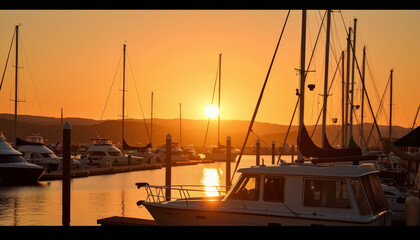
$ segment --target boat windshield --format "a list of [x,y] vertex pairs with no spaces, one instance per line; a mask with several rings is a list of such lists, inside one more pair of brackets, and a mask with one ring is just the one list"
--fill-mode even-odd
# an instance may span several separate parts
[[377,214],[389,208],[384,192],[380,183],[379,176],[377,173],[375,174],[371,174],[361,177],[361,180],[365,189],[365,190],[369,203],[374,214]]
[[235,187],[232,191],[229,196],[230,199],[237,200],[243,200],[258,201],[259,197],[259,177],[257,176],[245,176],[241,178],[241,179],[235,186]]
[[41,143],[44,144],[43,137],[39,136],[28,136],[26,139],[27,142],[37,143]]
[[10,163],[25,162],[25,160],[22,156],[18,155],[0,155],[0,163]]
[[92,145],[112,145],[112,141],[110,139],[102,138],[95,138],[97,139],[92,139]]

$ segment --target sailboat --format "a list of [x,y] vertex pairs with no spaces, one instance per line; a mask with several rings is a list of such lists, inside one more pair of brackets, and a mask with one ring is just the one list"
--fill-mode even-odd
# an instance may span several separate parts
[[[220,112],[219,110],[218,119],[218,133],[217,146],[211,147],[210,151],[204,153],[205,157],[205,159],[209,160],[218,161],[227,161],[226,150],[226,146],[223,146],[220,142]],[[218,71],[219,75],[219,88],[218,95],[219,93],[218,100],[218,108],[220,111],[220,106],[221,86],[221,59],[222,55],[220,52],[219,57],[219,67]],[[230,161],[233,162],[235,161],[238,154],[236,152],[232,151],[230,156]]]
[[145,163],[145,157],[133,156],[125,154],[125,146],[124,131],[124,122],[125,93],[125,71],[126,49],[126,43],[123,46],[123,52],[124,56],[123,61],[123,88],[122,111],[122,151],[113,145],[111,140],[107,138],[100,138],[99,136],[91,139],[92,141],[91,146],[87,150],[88,156],[81,160],[90,166],[95,167],[106,167],[114,165],[132,165],[136,164],[139,165]]
[[[0,185],[9,185],[32,184],[36,183],[45,172],[46,170],[45,168],[28,162],[22,157],[22,153],[16,150],[7,142],[4,136],[2,130],[0,133]],[[21,25],[16,25],[15,29],[16,45],[15,86],[15,128],[14,135],[16,140],[17,118],[17,91],[18,69],[18,40],[19,26]],[[1,84],[0,89],[1,91]],[[2,81],[3,84],[3,78]]]
[[[263,165],[239,169],[241,175],[237,181],[224,195],[217,185],[213,193],[217,196],[192,197],[193,190],[189,190],[187,186],[157,186],[146,183],[136,183],[138,188],[145,188],[147,195],[147,199],[136,202],[138,206],[145,206],[156,221],[158,225],[195,225],[231,226],[236,225],[259,226],[284,226],[291,225],[295,226],[352,225],[391,225],[391,212],[388,207],[384,194],[381,188],[377,172],[372,165],[341,165],[321,167],[315,164],[299,163],[283,163],[278,165],[269,166]],[[302,47],[304,45],[306,26],[306,10],[302,10]],[[179,196],[166,196],[164,189],[169,189],[179,192]],[[250,126],[250,130],[255,117],[263,91],[262,91]],[[264,90],[267,81],[267,77],[263,89]],[[303,56],[305,51],[301,51]]]

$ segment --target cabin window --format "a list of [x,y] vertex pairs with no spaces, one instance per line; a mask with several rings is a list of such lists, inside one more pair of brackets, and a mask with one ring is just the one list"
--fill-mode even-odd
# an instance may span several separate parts
[[334,208],[341,208],[348,209],[351,207],[345,180],[331,180],[309,179],[305,179],[304,205],[307,206],[325,207]]
[[358,205],[359,211],[362,216],[371,214],[371,212],[362,188],[360,181],[355,179],[351,181],[351,185]]
[[284,178],[276,177],[265,177],[264,182],[264,188],[263,199],[264,201],[277,202],[283,202],[284,200]]
[[379,180],[379,175],[377,174],[371,174],[361,177],[362,182],[366,192],[367,197],[371,207],[374,214],[380,213],[388,208],[388,204],[383,190]]
[[259,197],[259,177],[257,176],[244,176],[236,186],[231,195],[230,198],[236,200],[243,200],[258,201]]

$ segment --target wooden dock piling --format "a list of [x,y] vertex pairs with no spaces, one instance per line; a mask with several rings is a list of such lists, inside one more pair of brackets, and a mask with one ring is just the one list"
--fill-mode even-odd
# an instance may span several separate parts
[[227,136],[226,141],[226,190],[228,191],[231,185],[231,149],[231,137],[229,136]]
[[260,141],[258,138],[256,141],[256,164],[257,166],[260,165]]
[[273,140],[272,143],[272,165],[276,164],[275,163],[275,140]]
[[70,155],[71,137],[71,127],[67,121],[63,126],[63,169],[62,192],[62,222],[63,226],[70,226],[70,191],[71,189],[70,184],[70,180],[71,176],[70,175],[72,163]]
[[[170,186],[171,184],[171,171],[172,161],[171,157],[172,141],[171,143],[172,138],[170,134],[167,134],[166,139],[166,157],[165,161],[166,165],[165,167],[166,169],[165,180],[165,184],[166,186]],[[170,188],[166,188],[165,193],[167,202],[168,201],[169,201],[171,197],[171,190]]]

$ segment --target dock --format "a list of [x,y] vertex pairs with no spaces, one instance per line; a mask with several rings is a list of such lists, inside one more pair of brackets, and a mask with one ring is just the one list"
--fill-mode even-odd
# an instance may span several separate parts
[[[164,168],[166,164],[162,163],[163,164],[139,165],[125,165],[108,167],[96,168],[72,169],[70,174],[71,178],[76,178],[92,176],[99,175],[104,175],[120,173],[134,171],[151,170]],[[63,176],[61,171],[50,171],[52,172],[47,172],[38,180],[41,181],[61,180]],[[193,165],[207,163],[215,163],[211,160],[206,160],[199,160],[181,161],[172,163],[172,166],[180,166]]]
[[[146,170],[161,169],[163,165],[159,164],[153,165],[127,165],[97,168],[72,169],[70,174],[72,178],[85,177],[99,175],[103,175],[119,173],[125,172],[136,171]],[[38,180],[40,181],[61,180],[63,176],[62,171],[51,171],[53,172],[46,173]]]
[[98,221],[96,222],[102,226],[157,226],[157,222],[154,220],[136,218],[113,216],[115,217],[110,217],[96,220]]

